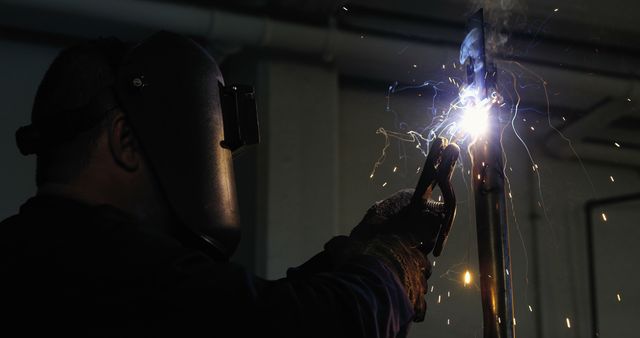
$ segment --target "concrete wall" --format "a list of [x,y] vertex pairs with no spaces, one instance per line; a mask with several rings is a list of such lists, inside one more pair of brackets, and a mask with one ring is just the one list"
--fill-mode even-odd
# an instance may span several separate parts
[[266,140],[261,146],[268,156],[262,157],[259,169],[265,182],[266,190],[263,195],[265,208],[265,227],[264,237],[265,245],[265,277],[276,278],[283,276],[288,267],[299,265],[314,254],[320,251],[327,240],[338,233],[338,221],[337,208],[339,201],[338,191],[339,187],[338,154],[339,141],[337,73],[329,67],[296,62],[264,61],[261,65],[261,75],[266,77],[266,88],[261,88],[268,92],[267,102],[263,109],[265,114],[263,134]]
[[[534,204],[532,212],[537,216],[533,225],[540,243],[535,254],[538,260],[540,274],[538,286],[543,313],[541,330],[544,336],[591,337],[588,263],[587,259],[585,203],[589,200],[640,192],[640,178],[637,171],[616,167],[587,164],[586,169],[592,185],[578,162],[561,162],[546,158],[540,169],[548,221],[541,209]],[[640,315],[638,308],[630,308],[639,302],[637,288],[640,276],[633,259],[638,254],[637,242],[640,238],[637,229],[637,220],[640,215],[639,202],[635,201],[635,209],[631,203],[594,209],[594,230],[596,279],[599,304],[598,310],[601,324],[600,337],[637,337],[637,331],[631,323]],[[567,330],[565,321],[567,317],[571,320],[572,330]],[[624,297],[621,303],[616,300],[618,292]],[[600,215],[604,212],[607,218],[606,223]],[[533,196],[536,203],[540,199]],[[612,323],[620,324],[613,328]],[[614,177],[615,182],[611,181],[610,176]]]

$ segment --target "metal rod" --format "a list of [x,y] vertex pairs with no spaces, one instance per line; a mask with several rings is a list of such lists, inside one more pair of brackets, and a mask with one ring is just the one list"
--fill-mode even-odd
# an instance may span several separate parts
[[[472,179],[475,201],[481,292],[483,310],[484,338],[515,338],[512,290],[509,236],[506,213],[505,189],[502,154],[502,148],[500,142],[501,127],[497,109],[492,109],[489,114],[489,129],[484,136],[479,137],[470,147],[472,159],[473,175]],[[474,85],[481,85],[480,92],[484,100],[495,84],[494,70],[487,67],[484,48],[484,25],[482,9],[469,19],[469,30],[480,29],[481,35],[479,59],[474,61]]]

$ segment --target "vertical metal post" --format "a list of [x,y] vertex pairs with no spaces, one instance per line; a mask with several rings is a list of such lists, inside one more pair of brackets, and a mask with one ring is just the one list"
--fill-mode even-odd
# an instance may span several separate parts
[[[492,109],[489,114],[489,128],[485,134],[477,139],[470,147],[472,159],[472,178],[475,201],[481,292],[483,310],[484,338],[511,338],[515,337],[513,308],[509,235],[507,223],[502,148],[500,143],[501,127],[497,109]],[[479,88],[483,100],[494,87],[495,79],[495,70],[486,63],[484,45],[484,26],[482,9],[469,19],[469,30],[476,28],[481,32],[479,59],[472,60],[474,82]]]

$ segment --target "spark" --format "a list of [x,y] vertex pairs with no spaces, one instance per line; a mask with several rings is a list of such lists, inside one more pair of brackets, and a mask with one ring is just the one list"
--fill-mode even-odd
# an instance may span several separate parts
[[516,319],[514,316],[513,321],[513,325],[516,326],[517,322],[516,323]]
[[617,142],[614,142],[614,145],[619,148],[622,146]]
[[417,64],[413,64],[412,66],[413,68],[417,68],[418,67]]
[[385,160],[387,156],[387,151],[391,144],[390,141],[390,137],[394,135],[383,128],[379,128],[376,132],[376,134],[381,134],[383,135],[385,139],[385,143],[380,155],[376,162],[374,164],[370,177],[372,179],[375,174],[377,169]]
[[422,167],[418,167],[416,171],[416,173],[420,173],[419,172],[421,168]]
[[434,286],[432,284],[430,291],[432,294],[434,290]]
[[533,131],[535,131],[535,128],[532,126],[529,128]]
[[610,178],[611,182],[615,182],[615,180],[613,176],[610,176]]
[[632,101],[631,98],[627,98],[627,101],[630,102]]
[[618,302],[621,302],[621,296],[619,293],[616,295],[617,297]]
[[447,297],[450,298],[450,291],[447,291]]
[[501,319],[502,318],[498,317],[498,323],[501,324]]
[[447,319],[447,325],[450,325],[450,319]]
[[510,199],[512,199],[512,194],[510,191],[508,194]]
[[373,179],[374,175],[375,174],[370,174],[370,179]]
[[396,165],[393,169],[394,174],[397,170],[397,166]]
[[346,6],[343,6],[342,8],[345,12],[349,10]]
[[558,12],[559,10],[559,8],[556,8],[555,7],[554,12]]
[[437,303],[440,304],[441,302],[441,295],[438,295],[438,299]]
[[443,71],[446,67],[445,64],[443,64],[442,67]]
[[533,309],[531,305],[528,305],[529,311],[532,312],[533,312]]
[[605,213],[603,211],[601,215],[603,220],[604,221],[606,222],[607,221],[607,217]]
[[[580,157],[578,156],[569,139],[551,123],[551,118],[549,98],[546,80],[517,62],[513,63],[523,70],[529,73],[539,80],[543,87],[546,101],[546,108],[547,122],[550,128],[560,135],[560,137],[568,143],[569,147],[573,153],[577,157],[582,169],[585,173],[592,188],[593,188],[593,184]],[[514,89],[517,99],[514,106],[515,112],[511,121],[511,125],[517,138],[522,144],[531,162],[534,163],[534,161],[528,146],[520,136],[515,129],[514,121],[517,117],[519,105],[521,101],[521,97],[517,89],[517,82],[515,74],[511,73],[513,80]],[[552,223],[545,207],[539,201],[539,205],[542,209],[546,224],[550,226],[551,235],[555,238],[554,230],[551,226]],[[536,172],[536,179],[538,187],[538,193],[540,200],[544,201],[542,186],[542,181],[539,172]]]
[[565,121],[566,121],[566,119],[563,115],[562,120]]
[[471,283],[471,274],[469,270],[466,270],[464,274],[464,285],[465,287]]
[[509,273],[509,270],[507,269],[505,269],[506,274],[508,277]]
[[436,261],[434,259],[433,263],[433,267],[437,266],[436,265]]
[[569,318],[567,316],[566,320],[566,324],[568,328],[571,328],[571,322]]

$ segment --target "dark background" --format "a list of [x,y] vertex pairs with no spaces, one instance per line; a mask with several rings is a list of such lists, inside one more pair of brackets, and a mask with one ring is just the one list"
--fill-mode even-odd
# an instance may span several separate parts
[[[591,337],[591,283],[595,282],[601,337],[635,337],[640,295],[638,206],[638,201],[596,206],[591,212],[593,220],[592,264],[597,278],[589,278],[586,205],[591,200],[640,192],[640,113],[640,27],[637,23],[640,2],[629,0],[510,1],[416,0],[298,1],[119,1],[23,0],[0,2],[0,217],[10,216],[34,191],[34,158],[20,156],[13,141],[16,128],[28,123],[35,90],[47,67],[60,49],[82,39],[114,35],[126,40],[138,40],[161,28],[191,35],[205,45],[220,61],[227,82],[252,83],[257,89],[263,143],[236,158],[237,181],[243,214],[244,240],[234,259],[264,277],[277,278],[321,249],[330,236],[346,233],[357,223],[370,204],[399,189],[414,186],[417,180],[416,169],[424,159],[411,143],[392,141],[385,160],[371,180],[370,173],[386,142],[376,129],[402,130],[399,121],[414,129],[429,123],[432,88],[407,90],[387,98],[387,87],[395,82],[410,85],[430,80],[449,84],[448,77],[461,78],[459,67],[454,68],[468,15],[484,5],[489,24],[508,38],[490,45],[505,95],[514,100],[513,76],[522,99],[514,126],[532,154],[533,162],[512,129],[506,132],[504,141],[512,196],[510,223],[517,329],[519,337]],[[464,288],[461,275],[467,269],[477,276],[477,259],[472,204],[465,167],[455,175],[459,204],[458,216],[444,255],[436,261],[426,322],[415,326],[411,337],[481,337],[481,312],[478,285]],[[570,143],[550,127],[561,130]]]

